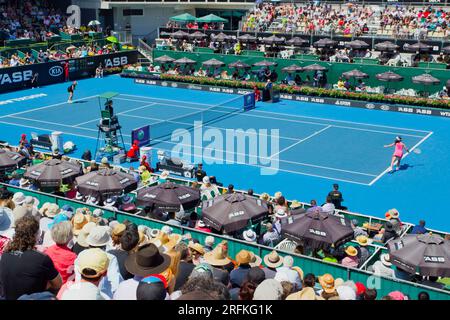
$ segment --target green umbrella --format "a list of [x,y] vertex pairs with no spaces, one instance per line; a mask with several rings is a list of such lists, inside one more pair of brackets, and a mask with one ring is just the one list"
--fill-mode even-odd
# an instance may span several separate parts
[[184,22],[189,22],[197,20],[195,19],[197,18],[188,13],[184,13],[179,15],[171,17],[170,19],[171,21]]
[[196,19],[197,22],[204,23],[215,23],[224,22],[228,22],[228,20],[220,17],[213,14],[209,14],[209,15],[204,16]]
[[110,36],[105,39],[108,41],[114,43],[119,43],[119,41],[116,37],[112,36]]

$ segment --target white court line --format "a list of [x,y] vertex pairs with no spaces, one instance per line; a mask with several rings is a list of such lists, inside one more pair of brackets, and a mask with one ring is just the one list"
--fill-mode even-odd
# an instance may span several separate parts
[[278,155],[283,152],[288,150],[297,145],[315,136],[332,127],[331,124],[320,130],[315,132],[312,134],[306,137],[287,147],[272,155],[270,158],[274,158],[273,157]]
[[[433,134],[433,132],[429,132],[429,134],[421,139],[419,142],[410,149],[409,150],[410,152],[405,154],[405,155],[402,159],[402,160],[406,158],[409,154],[421,144]],[[380,174],[367,185],[371,186],[383,176],[388,172],[390,171],[390,166]]]
[[[156,104],[157,103],[151,103],[140,107],[138,107],[128,110],[119,113],[116,115],[122,115],[128,112],[129,112],[142,109]],[[78,127],[83,125],[89,123],[97,121],[101,120],[99,119],[101,118],[98,118],[94,119],[80,123],[73,125],[73,127]]]
[[[259,118],[263,119],[276,120],[288,122],[297,123],[316,125],[324,126],[325,125],[329,125],[329,123],[321,123],[308,121],[304,121],[291,119],[271,117],[247,113],[240,113],[241,116],[246,117]],[[387,131],[376,130],[345,126],[337,125],[331,125],[335,128],[339,128],[360,131],[378,133],[382,134],[397,135],[407,136],[419,138],[424,137],[421,135],[416,135],[404,133]],[[176,107],[193,109],[200,110],[207,110],[202,108],[195,109],[197,108],[188,107],[180,105],[168,104],[169,106]],[[229,114],[229,112],[224,111],[214,110],[213,112],[223,113],[225,114]],[[229,108],[228,109],[236,110],[237,109]],[[408,129],[401,129],[404,130],[410,130]],[[328,121],[334,121],[333,119]],[[143,100],[139,102],[144,102]],[[222,106],[221,106],[223,108],[227,108]],[[285,114],[284,114],[286,116],[290,116]],[[180,103],[180,101],[177,102]],[[160,104],[163,105],[165,104]],[[376,126],[378,125],[373,125]],[[427,132],[429,131],[424,131]]]
[[[346,172],[352,174],[370,176],[374,176],[374,175],[352,171],[328,167],[314,165],[303,163],[292,162],[292,161],[279,160],[280,162],[284,162],[304,166],[325,169],[332,171]],[[338,179],[333,177],[323,176],[300,172],[283,169],[276,169],[278,170],[293,173],[327,179],[332,179],[340,181],[345,182],[353,183],[363,185],[368,185],[366,184],[343,179]],[[8,122],[0,120],[0,123],[16,126],[30,128],[34,129],[47,131],[48,128],[39,127]],[[66,125],[62,125],[44,121],[30,119],[19,117],[10,117],[15,118],[27,120],[49,124],[58,125],[68,127],[73,127]],[[76,136],[97,140],[97,137],[88,136],[80,134],[65,132],[66,134]],[[152,141],[171,143],[169,144],[176,144],[178,143],[165,140],[160,140],[156,139]],[[233,152],[233,155],[241,155],[245,156],[252,157],[252,155]],[[98,131],[90,128],[78,127],[80,129],[92,131]],[[263,166],[248,164],[243,164],[245,165],[254,166],[262,168],[268,168]],[[213,149],[218,152],[231,153],[223,150],[217,150]],[[121,136],[127,137],[131,137],[131,135],[123,134]],[[210,148],[201,148],[204,150],[213,150]],[[262,158],[266,159],[271,160],[270,158],[264,157]],[[126,145],[130,145],[129,143],[125,143]],[[171,151],[170,149],[165,151]]]
[[[50,105],[23,111],[6,115],[2,116],[0,116],[0,118],[6,118],[12,116],[14,116],[31,112],[35,111],[40,110],[51,108],[57,106],[65,104],[68,104],[66,100],[65,102],[58,103]],[[94,95],[92,96],[86,97],[74,100],[72,101],[75,102],[85,100],[93,98],[98,97],[98,95]]]
[[[183,125],[187,126],[185,125],[191,126],[191,124],[187,123],[174,121],[168,120],[164,120],[156,118],[141,116],[140,116],[124,114],[121,116],[136,118],[140,119],[153,120],[159,121],[159,122],[149,125],[151,126],[156,125],[160,123],[167,122]],[[202,125],[203,128],[208,128],[226,130],[230,129],[231,128],[226,128],[214,126],[206,125]],[[294,138],[288,137],[280,136],[278,137],[287,140],[298,141],[298,138]],[[263,134],[256,131],[256,135],[260,136],[269,137],[272,135]],[[234,129],[232,130],[236,130],[238,129]]]
[[[220,149],[210,148],[206,147],[187,144],[166,140],[158,139],[154,139],[151,141],[162,142],[167,143],[173,145],[185,146],[191,148],[204,150],[208,150],[222,153],[226,154],[230,154],[234,156],[241,156],[251,158],[262,159],[271,161],[274,160],[270,157],[261,157],[257,155],[251,154],[247,154],[234,151],[232,152]],[[311,167],[333,171],[349,173],[352,174],[374,177],[377,175],[364,173],[342,169],[329,167],[296,162],[279,159],[278,161],[284,163],[295,164],[301,166]]]
[[[291,117],[300,118],[329,121],[336,122],[352,124],[363,125],[375,127],[379,127],[393,129],[404,130],[418,132],[429,133],[429,131],[425,130],[414,129],[399,127],[390,126],[373,124],[358,122],[332,119],[316,117],[296,115],[289,114],[285,113],[266,111],[259,110],[257,109],[253,109],[252,112],[271,114],[273,114]],[[167,101],[171,101],[179,103],[182,101],[177,100],[156,98],[143,96],[124,94],[120,95],[138,97],[146,99],[151,99]],[[192,104],[194,104],[210,106],[211,105],[206,104],[193,102]],[[229,107],[223,106],[223,108],[234,109]],[[302,102],[300,101],[293,101],[296,102]],[[145,102],[144,100],[139,102]],[[134,100],[137,101],[139,100]]]
[[[20,124],[14,123],[9,122],[0,120],[0,123],[11,125],[18,127],[23,127],[40,130],[47,131],[50,129],[47,127],[45,128],[33,126]],[[94,137],[85,135],[70,133],[65,132],[66,134],[76,136],[97,140],[97,137]]]
[[[55,125],[53,126],[58,126],[72,128],[76,126],[70,125],[66,125],[58,123],[51,122],[42,120],[38,120],[29,118],[14,116],[10,116],[10,118],[17,119],[26,120],[28,121],[41,123]],[[97,132],[99,131],[94,129],[88,128],[84,128],[82,129],[92,131]]]
[[[275,170],[290,173],[301,175],[309,176],[317,178],[323,178],[321,179],[331,180],[350,183],[353,184],[368,186],[368,184],[354,181],[332,177],[318,175],[307,173],[306,173],[299,171],[295,171],[284,169],[279,168],[275,169],[272,170]],[[235,163],[237,164],[254,167],[267,169],[271,168],[267,166],[263,166],[255,164],[239,163]],[[219,160],[223,160],[224,159],[219,159],[202,155],[203,159]],[[173,151],[171,150],[162,148],[158,148],[159,150],[163,150],[169,152]],[[188,153],[183,153],[187,156],[193,156],[192,154]],[[157,141],[159,140],[155,140],[153,141]],[[168,141],[163,141],[166,142]]]

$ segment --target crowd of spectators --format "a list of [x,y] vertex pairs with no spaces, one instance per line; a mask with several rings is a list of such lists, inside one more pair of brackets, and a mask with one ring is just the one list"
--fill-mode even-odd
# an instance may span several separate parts
[[271,3],[260,3],[248,14],[242,25],[242,31],[263,31],[296,32],[320,34],[338,33],[345,35],[353,35],[358,36],[370,33],[382,34],[404,38],[413,37],[418,38],[432,32],[434,37],[447,37],[449,33],[449,13],[447,8],[427,7],[416,7],[393,5],[383,7],[379,6],[360,5],[353,3],[342,5],[304,3],[300,4],[286,3],[277,4]]
[[[334,277],[331,273],[323,274],[304,273],[301,267],[295,264],[293,256],[281,256],[274,250],[261,258],[249,250],[242,250],[230,257],[227,240],[218,241],[213,235],[207,236],[202,242],[189,234],[180,235],[173,232],[173,228],[167,225],[159,229],[135,224],[127,220],[120,222],[102,217],[103,209],[74,208],[69,205],[61,207],[53,203],[40,203],[37,199],[19,192],[14,194],[5,189],[0,189],[0,297],[9,300],[219,300],[370,300],[381,299],[386,300],[429,299],[427,292],[421,292],[418,297],[409,297],[399,291],[393,291],[382,297],[378,296],[377,289],[367,287],[364,283]],[[388,255],[384,255],[373,267],[380,274],[392,276],[391,262]],[[349,246],[345,251],[344,265],[355,266],[358,260],[358,249]],[[328,252],[328,261],[334,261]],[[360,249],[362,257],[365,252]]]
[[166,24],[166,28],[180,28],[182,27],[193,30],[223,30],[225,24],[221,23],[204,23],[190,22],[181,24],[174,21],[168,21]]
[[[372,300],[378,297],[376,290],[367,288],[364,284],[335,278],[329,274],[322,275],[304,274],[300,266],[295,266],[293,256],[280,256],[276,250],[261,258],[249,251],[243,250],[230,258],[226,241],[216,241],[217,236],[274,247],[282,241],[281,226],[310,212],[339,215],[339,210],[345,210],[343,194],[336,183],[320,205],[314,198],[307,210],[296,200],[288,202],[281,192],[271,195],[264,193],[258,197],[268,204],[269,214],[261,225],[229,233],[219,233],[204,223],[195,211],[165,212],[146,207],[138,211],[129,195],[108,198],[103,202],[91,197],[84,197],[77,192],[75,185],[63,185],[55,194],[97,206],[93,212],[87,208],[74,208],[68,205],[61,207],[54,203],[39,203],[38,199],[20,192],[12,193],[5,189],[0,189],[0,295],[7,299],[115,299],[119,300],[162,299],[184,299],[192,295],[199,299],[254,300],[264,299],[279,300]],[[355,240],[341,246],[315,249],[305,243],[297,242],[292,252],[355,268],[368,263],[371,243],[375,241],[381,244],[399,237],[405,227],[396,208],[386,212],[386,223],[376,231],[370,231],[356,219],[351,221]],[[437,277],[419,277],[393,266],[388,254],[382,254],[377,261],[370,261],[369,270],[378,275],[416,282],[439,288],[445,287]],[[126,221],[120,222],[103,218],[104,210],[120,210],[162,221],[167,225],[160,229],[152,229]],[[159,176],[151,174],[153,169],[143,156],[137,170],[130,167],[129,171],[141,185],[166,183],[170,173],[163,171]],[[200,189],[202,200],[208,200],[220,194],[216,178],[207,174],[200,164],[195,175],[197,181],[191,187]],[[18,151],[29,159],[41,161],[49,157],[33,150],[23,135],[18,148],[6,147],[12,151]],[[2,181],[26,189],[39,189],[32,182],[13,172],[12,176],[3,176]],[[189,227],[209,234],[202,242],[189,234],[177,235],[171,226]],[[85,173],[113,167],[105,157],[99,165],[93,160],[84,168]],[[382,299],[404,300],[410,298],[399,292],[393,292]],[[416,234],[427,233],[424,220],[411,230]],[[50,157],[75,162],[56,151]],[[234,186],[229,184],[226,193],[235,193]],[[161,282],[158,290],[147,285]],[[249,189],[245,194],[255,197],[253,190]],[[88,149],[82,157],[90,160]]]
[[46,41],[49,37],[54,36],[57,31],[65,25],[66,19],[66,15],[58,8],[54,7],[51,0],[29,0],[25,1],[15,0],[2,0],[0,7],[0,37],[6,40],[25,39],[31,39],[38,42]]

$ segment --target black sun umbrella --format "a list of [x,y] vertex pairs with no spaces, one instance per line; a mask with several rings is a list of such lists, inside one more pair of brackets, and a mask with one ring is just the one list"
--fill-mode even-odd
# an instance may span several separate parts
[[376,78],[381,81],[392,82],[398,82],[403,80],[404,79],[403,76],[402,76],[390,71],[382,73],[376,75]]
[[189,38],[194,39],[202,39],[206,37],[207,37],[207,35],[199,31],[197,31],[193,33],[188,35]]
[[178,212],[181,205],[185,211],[194,208],[200,203],[200,190],[186,186],[169,182],[167,182],[156,186],[143,188],[137,192],[136,204],[140,206],[151,206],[166,211]]
[[109,169],[103,169],[101,170],[88,173],[80,177],[76,178],[76,182],[78,190],[83,196],[92,196],[98,198],[105,199],[111,196],[115,196],[135,190],[137,187],[137,183],[133,175]]
[[354,233],[349,220],[318,211],[308,213],[297,219],[293,223],[282,226],[282,235],[294,241],[301,241],[314,249],[317,249],[331,245],[338,246],[347,242],[353,239]]
[[357,49],[367,49],[369,46],[369,44],[363,41],[359,40],[353,40],[355,41],[346,42],[345,45],[346,48]]
[[444,240],[441,236],[430,233],[429,234],[413,235],[407,235],[402,238],[389,242],[388,246],[391,262],[398,267],[412,274],[418,273],[423,276],[450,277],[450,241]]
[[202,65],[206,67],[221,67],[225,65],[225,63],[216,59],[213,58],[203,62]]
[[253,66],[266,67],[276,66],[278,64],[275,62],[266,60],[262,60],[262,61],[257,62],[253,64]]
[[228,233],[240,230],[246,227],[250,223],[254,224],[262,220],[268,213],[268,208],[266,202],[256,198],[246,196],[242,194],[235,193],[233,194],[227,194],[202,202],[202,220],[208,225],[218,231],[223,230]]
[[256,37],[252,36],[248,34],[244,34],[244,35],[239,36],[237,39],[244,42],[252,42],[256,41]]
[[164,55],[154,59],[154,62],[165,64],[163,63],[170,63],[174,61],[175,61],[175,59],[170,57],[166,55]]
[[303,71],[303,68],[295,64],[292,64],[292,65],[282,68],[283,73],[284,72],[291,73],[299,72]]
[[25,157],[18,153],[9,151],[2,149],[0,149],[0,170],[4,170],[16,168],[25,158]]
[[333,48],[336,46],[337,42],[328,38],[323,38],[313,43],[313,46],[317,48]]
[[301,38],[299,37],[294,37],[289,40],[285,42],[289,45],[297,46],[301,46],[309,44],[309,41]]
[[436,85],[440,84],[440,80],[436,78],[429,74],[423,74],[421,75],[412,77],[412,82],[417,84],[430,85]]
[[262,38],[262,42],[266,44],[272,45],[273,44],[281,44],[285,42],[285,38],[279,37],[275,36],[277,35],[273,35],[268,37]]
[[361,79],[368,78],[369,76],[369,75],[357,69],[353,69],[355,70],[352,70],[342,73],[342,76],[346,78],[347,79],[353,78],[357,79]]
[[228,64],[229,69],[230,68],[243,69],[250,68],[250,65],[247,64],[239,60],[238,61]]
[[409,52],[429,52],[432,48],[432,46],[419,42],[416,43],[411,45],[410,45],[407,43],[403,46],[404,50],[408,51]]
[[178,31],[177,31],[171,34],[172,37],[176,39],[179,39],[188,38],[189,35],[190,34],[181,30],[180,30]]
[[381,51],[394,51],[400,48],[399,47],[399,46],[389,41],[383,41],[385,42],[381,42],[374,45],[375,49]]
[[443,48],[442,51],[446,54],[450,54],[450,46],[447,46]]
[[223,42],[227,41],[231,39],[231,36],[229,36],[225,34],[222,32],[221,32],[217,34],[211,34],[211,39],[217,42]]
[[318,64],[311,64],[313,65],[309,65],[305,67],[303,67],[304,72],[305,71],[325,71],[329,70],[325,67]]
[[72,182],[74,178],[80,176],[82,173],[82,169],[81,165],[73,163],[68,161],[64,161],[56,159],[52,159],[43,162],[32,166],[27,169],[24,175],[25,178],[34,181],[42,187],[57,187],[64,183]]
[[185,57],[178,59],[172,62],[175,64],[181,65],[194,64],[197,62],[195,61]]

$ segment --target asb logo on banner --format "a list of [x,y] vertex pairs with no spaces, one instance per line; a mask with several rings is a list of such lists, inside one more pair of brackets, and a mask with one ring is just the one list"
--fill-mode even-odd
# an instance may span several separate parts
[[1,85],[8,84],[18,83],[31,80],[34,71],[30,70],[20,71],[9,73],[8,70],[4,70],[7,72],[3,73],[0,73],[0,83]]
[[123,56],[119,57],[115,57],[111,59],[109,58],[104,59],[104,64],[106,68],[115,67],[116,67],[128,64],[128,57],[126,56]]
[[59,66],[54,66],[50,68],[48,72],[49,72],[49,75],[53,77],[57,77],[63,74],[64,70],[63,71],[63,67]]

